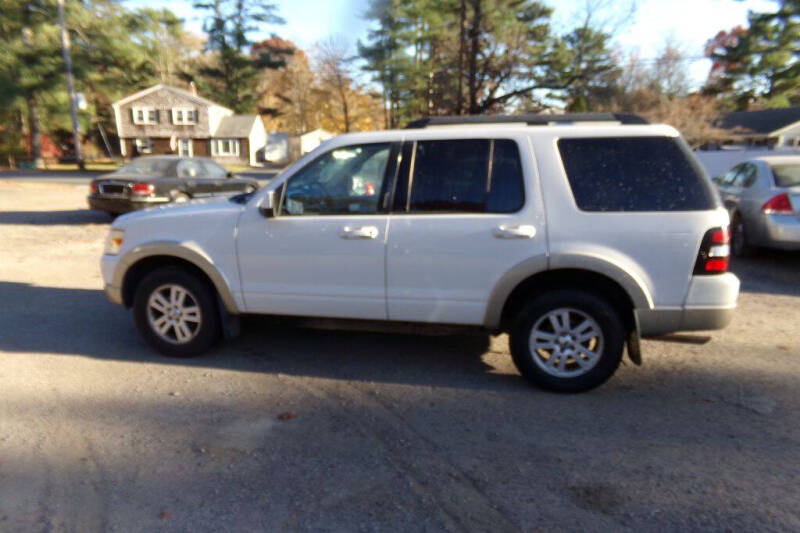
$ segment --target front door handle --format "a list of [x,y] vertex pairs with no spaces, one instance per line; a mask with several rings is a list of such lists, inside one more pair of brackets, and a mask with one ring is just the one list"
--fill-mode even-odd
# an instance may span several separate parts
[[345,226],[339,234],[341,238],[348,239],[376,239],[379,234],[378,228],[374,226],[363,226],[361,227]]
[[493,236],[502,239],[526,239],[533,238],[536,234],[536,228],[532,225],[501,225],[493,230]]

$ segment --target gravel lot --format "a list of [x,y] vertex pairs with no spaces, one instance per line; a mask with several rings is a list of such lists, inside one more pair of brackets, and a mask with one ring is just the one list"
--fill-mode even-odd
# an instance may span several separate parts
[[[769,253],[734,265],[744,288],[735,322],[706,345],[645,342],[643,368],[625,365],[606,386],[585,395],[561,396],[529,388],[513,369],[505,336],[430,337],[304,330],[249,319],[242,337],[197,360],[170,360],[151,353],[138,338],[128,312],[105,301],[98,265],[108,219],[84,209],[85,186],[3,181],[0,190],[0,531],[221,531],[225,530],[426,531],[649,530],[800,531],[800,349],[797,342],[800,313],[800,255]],[[280,420],[289,411],[297,417]]]

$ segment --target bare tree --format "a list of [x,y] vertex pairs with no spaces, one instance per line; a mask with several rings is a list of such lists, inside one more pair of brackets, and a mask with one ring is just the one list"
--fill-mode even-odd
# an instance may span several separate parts
[[351,131],[352,123],[350,97],[352,90],[351,64],[354,58],[349,54],[350,45],[343,37],[334,36],[320,42],[315,46],[315,57],[316,69],[319,74],[322,88],[330,92],[336,99],[341,115],[344,133]]

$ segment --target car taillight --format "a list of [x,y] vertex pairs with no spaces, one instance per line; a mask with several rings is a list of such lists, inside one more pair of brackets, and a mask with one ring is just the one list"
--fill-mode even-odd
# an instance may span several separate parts
[[98,186],[94,183],[90,183],[89,188],[91,194],[95,194],[98,193]]
[[132,185],[131,192],[133,195],[142,196],[150,195],[154,193],[155,189],[154,185],[147,183],[136,183]]
[[765,214],[790,215],[794,213],[792,207],[789,197],[785,192],[772,198],[762,206],[762,212]]
[[730,246],[729,248],[730,236],[728,227],[722,228],[713,228],[705,233],[701,243],[694,270],[694,275],[702,275],[717,274],[727,272],[729,265]]

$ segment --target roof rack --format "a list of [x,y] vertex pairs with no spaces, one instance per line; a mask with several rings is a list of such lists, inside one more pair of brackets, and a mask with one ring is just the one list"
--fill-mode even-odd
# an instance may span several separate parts
[[650,124],[646,119],[631,113],[573,113],[571,114],[534,114],[512,115],[481,115],[459,116],[438,116],[423,118],[409,122],[405,129],[412,129],[425,128],[430,126],[488,124],[523,123],[530,125],[538,125],[567,124],[579,122],[616,122],[627,125],[636,124]]

